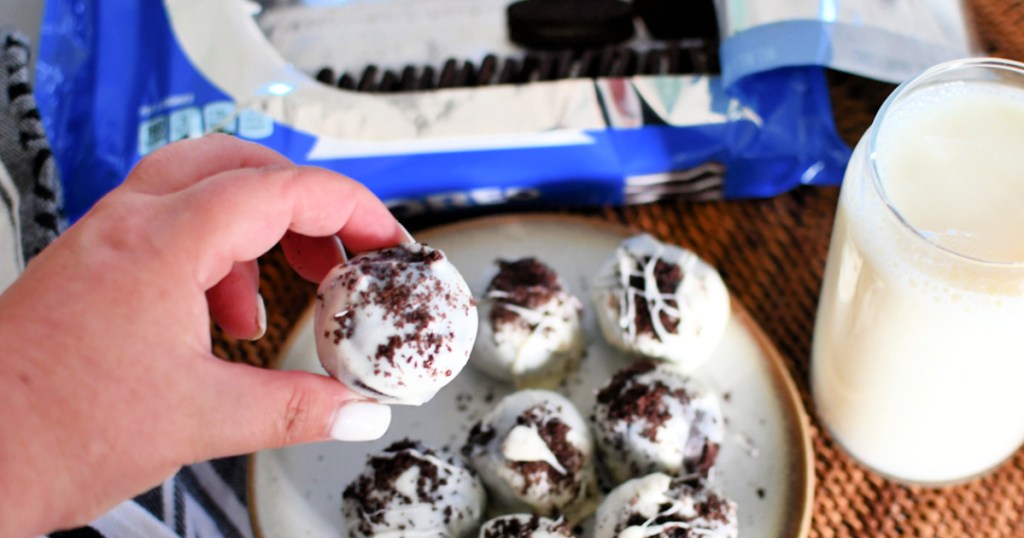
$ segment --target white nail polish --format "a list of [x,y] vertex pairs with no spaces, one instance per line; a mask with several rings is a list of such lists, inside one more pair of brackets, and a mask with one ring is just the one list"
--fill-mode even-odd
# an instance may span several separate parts
[[329,436],[340,441],[366,441],[378,439],[385,434],[391,422],[391,410],[389,406],[373,402],[355,401],[344,403],[336,412],[330,425]]
[[257,292],[257,313],[256,320],[258,328],[258,332],[249,340],[256,340],[262,337],[266,333],[267,325],[267,315],[265,302],[261,294]]
[[345,263],[348,261],[348,257],[345,251],[344,245],[339,237],[333,235],[333,242],[336,247],[336,249],[338,256],[338,263]]
[[399,226],[406,237],[406,241],[402,245],[408,245],[416,243],[416,241],[413,237],[411,233],[409,233],[407,229],[399,222]]

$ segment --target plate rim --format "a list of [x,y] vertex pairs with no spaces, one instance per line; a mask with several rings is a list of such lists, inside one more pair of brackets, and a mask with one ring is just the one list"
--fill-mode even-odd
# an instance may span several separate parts
[[[784,396],[784,405],[790,408],[795,435],[801,439],[800,461],[795,468],[804,475],[790,478],[800,495],[801,514],[795,538],[806,538],[810,533],[815,485],[814,455],[810,429],[810,418],[805,408],[795,381],[782,354],[746,308],[730,291],[730,301],[733,314],[749,333],[768,360],[772,381]],[[599,217],[543,212],[539,213],[515,213],[477,217],[427,228],[416,234],[417,239],[429,242],[430,236],[461,232],[465,229],[519,222],[526,220],[532,221],[583,224],[600,227],[625,237],[640,233],[652,233],[633,226],[617,222],[610,222]],[[257,508],[254,476],[257,452],[246,456],[246,504],[254,538],[267,538],[261,527]],[[268,369],[277,369],[299,336],[299,328],[305,326],[308,317],[312,316],[314,302],[311,296],[309,304],[298,318],[282,343],[278,352],[268,363]]]

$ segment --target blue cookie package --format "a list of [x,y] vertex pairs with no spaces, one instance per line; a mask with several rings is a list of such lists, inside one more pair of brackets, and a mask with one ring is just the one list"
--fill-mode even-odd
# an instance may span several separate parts
[[[358,19],[380,20],[381,10],[409,19],[407,26],[392,23],[390,43],[412,42],[409,28],[423,28],[421,10],[474,16],[454,0],[372,2],[361,0],[320,12],[284,11],[289,24],[253,13],[255,4],[238,0],[181,0],[126,2],[91,0],[47,0],[37,62],[36,95],[63,179],[68,217],[73,222],[123,179],[141,157],[173,141],[220,130],[268,146],[299,164],[326,167],[363,182],[401,217],[446,209],[502,204],[587,205],[644,203],[672,195],[704,200],[774,196],[800,185],[831,185],[840,182],[850,151],[835,132],[823,68],[830,58],[816,58],[817,65],[780,61],[777,54],[759,70],[755,51],[769,46],[757,39],[777,39],[781,32],[741,28],[737,47],[725,33],[720,67],[727,78],[714,74],[640,74],[569,78],[398,92],[363,92],[331,86],[315,79],[309,52],[315,37],[347,23],[365,33],[371,27]],[[422,60],[395,48],[377,47],[361,58],[357,45],[331,43],[331,55],[353,51],[344,61],[388,67],[389,56],[405,56],[395,62]],[[454,43],[451,53],[479,62],[484,44]],[[502,34],[486,50],[522,57],[497,28],[486,35]],[[469,23],[485,27],[490,15],[481,15]],[[911,76],[919,66],[912,66],[892,77]],[[299,52],[288,52],[289,43],[301,44]],[[502,8],[504,0],[481,0]],[[459,30],[447,35],[481,35]],[[801,24],[803,37],[814,33]],[[293,18],[311,21],[304,27]]]

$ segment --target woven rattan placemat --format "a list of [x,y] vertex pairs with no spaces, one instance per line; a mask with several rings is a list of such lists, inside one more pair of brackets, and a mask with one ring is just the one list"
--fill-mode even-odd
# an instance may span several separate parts
[[[694,204],[669,201],[641,206],[579,211],[650,232],[661,239],[693,248],[716,265],[738,300],[742,302],[784,355],[812,419],[812,439],[816,457],[816,487],[811,537],[852,536],[1024,536],[1024,450],[986,477],[963,485],[935,489],[902,486],[886,480],[854,464],[818,426],[808,394],[809,344],[838,190],[804,188],[772,199]],[[219,356],[265,366],[279,351],[287,335],[313,295],[314,285],[300,280],[288,267],[277,249],[261,259],[262,291],[268,306],[268,333],[260,342],[236,342],[215,332],[214,347]],[[837,125],[842,136],[852,145],[861,136],[892,86],[838,73],[829,73]],[[981,41],[991,55],[1024,60],[1024,1],[973,0],[971,4]]]

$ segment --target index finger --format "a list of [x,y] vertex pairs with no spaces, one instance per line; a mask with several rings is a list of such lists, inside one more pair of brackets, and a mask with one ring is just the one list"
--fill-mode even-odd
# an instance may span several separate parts
[[235,262],[255,259],[269,250],[289,231],[311,237],[326,237],[337,235],[348,248],[354,251],[375,250],[407,242],[407,233],[380,200],[361,184],[325,169],[293,166],[235,170],[218,174],[166,198],[162,224],[163,244],[170,255],[193,262],[197,281],[207,290],[228,273]]
[[181,140],[159,149],[143,158],[128,175],[124,183],[125,187],[149,194],[159,195],[177,192],[219,173],[239,169],[292,164],[286,157],[264,146],[221,133],[214,133],[200,138]]

